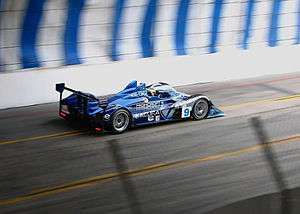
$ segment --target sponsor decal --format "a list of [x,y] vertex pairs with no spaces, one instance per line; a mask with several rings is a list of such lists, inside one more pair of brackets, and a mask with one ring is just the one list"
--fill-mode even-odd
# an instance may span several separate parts
[[151,122],[149,121],[154,121],[154,116],[155,118],[154,114],[148,114],[148,121]]
[[152,102],[145,102],[139,103],[136,105],[136,109],[155,109],[160,108],[160,107],[163,103],[160,101],[156,101]]
[[173,117],[175,112],[175,109],[174,108],[168,109],[170,108],[166,109],[165,109],[161,111],[161,115],[163,119],[169,119]]
[[110,115],[109,114],[105,114],[104,117],[105,120],[109,120],[110,119]]
[[148,103],[149,102],[148,98],[145,97],[144,99],[144,103]]
[[132,97],[141,97],[139,96],[143,97],[141,96],[147,96],[147,92],[145,91],[137,91],[139,92],[135,92],[129,95]]
[[155,118],[156,123],[157,122],[160,121],[160,115],[156,115]]
[[155,121],[153,120],[159,121],[158,118],[158,116],[160,120],[160,115],[159,111],[147,111],[149,112],[145,112],[133,114],[133,118],[137,119],[142,118],[148,118],[148,121]]
[[192,108],[191,106],[183,106],[182,108],[182,112],[181,117],[184,118],[189,118],[190,116],[190,115]]

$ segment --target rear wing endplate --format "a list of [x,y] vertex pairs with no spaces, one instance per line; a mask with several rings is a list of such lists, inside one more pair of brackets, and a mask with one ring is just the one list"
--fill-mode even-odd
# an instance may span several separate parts
[[67,87],[66,88],[65,83],[60,83],[56,84],[56,91],[60,93],[59,104],[59,112],[62,112],[62,95],[64,90],[69,91],[75,94],[83,100],[83,108],[85,114],[87,111],[87,104],[88,100],[92,100],[97,101],[99,100],[93,96],[75,90]]

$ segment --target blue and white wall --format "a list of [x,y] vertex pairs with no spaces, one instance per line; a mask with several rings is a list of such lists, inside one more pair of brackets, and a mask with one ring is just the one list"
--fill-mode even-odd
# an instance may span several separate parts
[[300,36],[300,0],[294,0],[0,0],[0,99],[5,101],[0,103],[1,108],[55,101],[57,97],[53,89],[55,82],[67,82],[70,86],[93,92],[98,95],[114,92],[131,79],[137,79],[141,81],[165,81],[175,84],[182,84],[206,81],[218,81],[226,79],[243,78],[269,74],[292,72],[300,70],[300,60],[298,60]]
[[41,67],[45,68],[80,63],[102,63],[107,61],[107,47],[109,39],[109,35],[112,5],[110,0],[103,1],[67,0],[2,0],[0,35],[1,40],[0,49],[0,56],[2,64],[2,70],[7,71],[14,71],[20,69]]

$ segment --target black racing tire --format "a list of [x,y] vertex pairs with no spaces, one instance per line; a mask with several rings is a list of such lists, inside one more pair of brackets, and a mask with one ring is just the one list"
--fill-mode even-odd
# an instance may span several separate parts
[[197,120],[201,120],[206,118],[208,115],[210,108],[210,106],[208,100],[203,98],[200,98],[195,102],[191,112],[192,114],[193,119]]
[[130,113],[126,110],[124,109],[120,109],[115,112],[111,118],[111,124],[109,128],[113,133],[118,134],[122,133],[128,129],[130,125],[131,121],[130,117]]

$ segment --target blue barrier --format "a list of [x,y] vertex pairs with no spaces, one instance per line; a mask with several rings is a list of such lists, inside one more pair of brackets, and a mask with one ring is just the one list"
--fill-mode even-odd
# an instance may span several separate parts
[[253,18],[253,16],[255,8],[255,0],[248,0],[246,8],[246,17],[245,24],[243,32],[242,44],[241,45],[243,49],[247,49],[248,47],[248,43],[249,39],[251,36],[251,30]]
[[118,48],[120,32],[123,10],[126,0],[116,0],[114,9],[115,11],[113,24],[112,35],[111,55],[111,59],[114,61],[120,60],[119,59],[119,53]]
[[26,11],[23,23],[21,35],[21,60],[23,68],[29,68],[40,67],[40,63],[38,57],[36,47],[36,42],[39,24],[42,17],[43,9],[46,0],[30,0]]
[[215,0],[214,4],[214,8],[213,12],[212,21],[211,36],[209,48],[209,53],[213,53],[217,52],[216,45],[217,47],[218,39],[218,34],[220,23],[221,16],[223,5],[223,0]]
[[300,1],[298,1],[298,5],[297,18],[296,34],[296,39],[295,44],[299,44],[300,42]]
[[64,44],[65,64],[68,65],[80,64],[81,63],[78,51],[78,37],[79,29],[80,17],[81,11],[85,4],[85,0],[68,0],[68,13],[67,18],[64,35]]
[[181,0],[179,6],[178,5],[177,16],[176,26],[175,35],[175,39],[176,49],[177,55],[186,55],[185,45],[186,37],[186,27],[187,23],[188,13],[189,8],[190,0]]
[[281,4],[282,0],[273,0],[272,11],[270,23],[269,33],[268,38],[268,45],[271,47],[277,46],[278,40],[278,23],[281,6]]
[[158,4],[158,0],[149,0],[146,10],[142,28],[141,36],[141,40],[142,52],[143,57],[150,57],[154,56],[154,39],[152,38],[154,30],[155,27],[154,27],[156,15],[157,6]]

